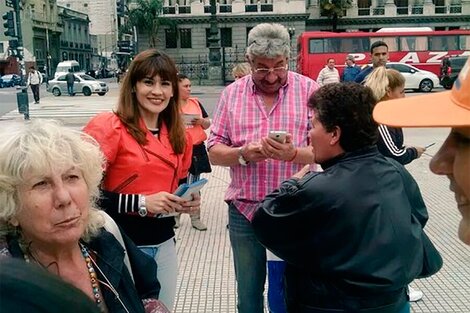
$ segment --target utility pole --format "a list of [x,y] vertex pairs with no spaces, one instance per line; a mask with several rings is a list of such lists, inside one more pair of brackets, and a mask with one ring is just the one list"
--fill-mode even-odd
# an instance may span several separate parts
[[[2,17],[5,21],[4,25],[5,29],[4,35],[14,38],[9,41],[9,45],[13,55],[19,60],[20,68],[21,85],[25,86],[25,76],[26,74],[24,58],[24,51],[21,27],[20,6],[20,0],[5,0],[6,6],[14,9],[5,13]],[[29,120],[29,105],[27,87],[23,87],[17,93],[17,104],[19,113],[24,113],[24,120]]]

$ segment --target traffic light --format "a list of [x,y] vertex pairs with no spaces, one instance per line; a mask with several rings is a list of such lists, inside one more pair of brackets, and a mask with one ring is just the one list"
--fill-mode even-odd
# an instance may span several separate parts
[[17,39],[13,39],[9,40],[9,47],[12,49],[17,49],[19,47],[19,43]]
[[15,26],[15,15],[13,11],[10,11],[3,14],[2,19],[6,21],[3,23],[4,29],[5,27],[4,35],[8,37],[17,37]]
[[119,16],[123,16],[125,12],[125,7],[124,0],[117,0],[116,3],[116,7],[117,15]]

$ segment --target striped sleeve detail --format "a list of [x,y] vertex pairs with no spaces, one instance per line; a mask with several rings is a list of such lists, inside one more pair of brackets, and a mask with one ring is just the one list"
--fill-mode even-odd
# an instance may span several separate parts
[[384,144],[390,153],[391,155],[396,156],[398,157],[403,155],[407,152],[405,147],[401,148],[397,147],[388,129],[385,125],[379,125],[379,131],[380,135],[383,140]]

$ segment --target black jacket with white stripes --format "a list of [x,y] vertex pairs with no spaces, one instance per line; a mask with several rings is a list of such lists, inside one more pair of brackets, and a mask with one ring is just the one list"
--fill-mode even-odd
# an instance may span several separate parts
[[409,163],[418,157],[417,150],[413,147],[407,147],[403,146],[404,140],[403,132],[401,128],[396,128],[390,127],[383,125],[379,125],[379,130],[380,136],[377,145],[380,152],[385,156],[392,158],[400,163],[404,165]]

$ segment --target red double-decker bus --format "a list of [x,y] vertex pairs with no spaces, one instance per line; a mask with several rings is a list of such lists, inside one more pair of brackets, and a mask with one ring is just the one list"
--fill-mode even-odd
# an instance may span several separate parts
[[389,61],[407,63],[424,70],[430,71],[439,76],[440,63],[446,55],[470,55],[470,30],[432,31],[432,30],[404,29],[397,28],[396,30],[390,29],[374,32],[347,32],[343,33],[323,32],[304,32],[298,37],[297,46],[297,72],[310,77],[316,79],[320,70],[325,66],[328,58],[334,58],[341,74],[347,54],[354,55],[357,65],[369,64],[370,60],[370,47],[373,42],[380,40],[386,42],[389,48]]

